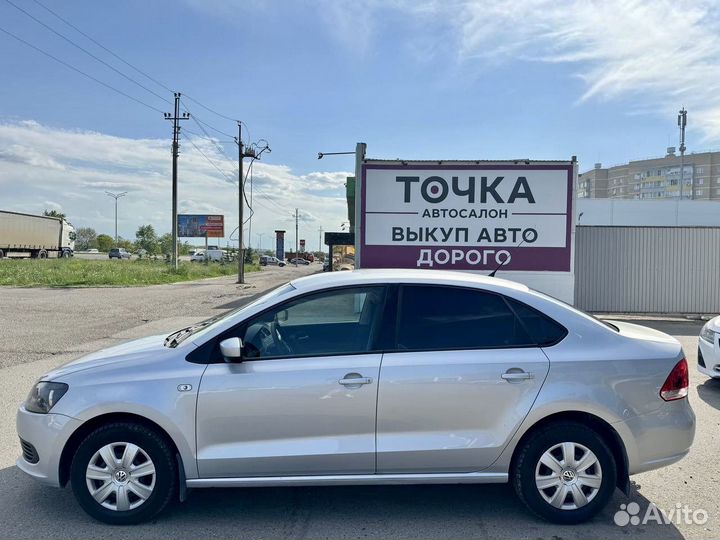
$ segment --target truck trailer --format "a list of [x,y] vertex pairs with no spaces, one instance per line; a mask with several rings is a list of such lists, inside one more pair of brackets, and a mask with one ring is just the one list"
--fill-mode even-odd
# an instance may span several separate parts
[[74,227],[68,222],[61,218],[35,215],[4,211],[0,211],[0,258],[9,257],[19,258],[26,257],[36,258],[61,257],[73,257],[76,234]]

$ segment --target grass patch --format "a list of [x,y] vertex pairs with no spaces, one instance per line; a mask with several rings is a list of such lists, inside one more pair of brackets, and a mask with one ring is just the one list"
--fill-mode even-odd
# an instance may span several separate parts
[[[43,260],[31,259],[17,260],[5,259],[0,261],[0,286],[41,287],[135,286],[172,283],[232,275],[237,273],[237,263],[197,263],[181,262],[177,272],[165,261],[139,260],[111,260],[49,259]],[[245,265],[246,272],[259,271],[259,265]]]

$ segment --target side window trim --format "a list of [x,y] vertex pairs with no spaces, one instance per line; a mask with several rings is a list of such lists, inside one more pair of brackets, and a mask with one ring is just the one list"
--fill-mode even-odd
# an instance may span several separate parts
[[[428,352],[447,351],[470,350],[501,350],[535,348],[539,348],[543,347],[535,342],[524,323],[509,303],[506,296],[500,293],[482,288],[468,287],[458,285],[410,283],[400,283],[398,286],[396,320],[394,338],[391,352],[399,353],[408,352]],[[456,289],[480,292],[486,294],[495,296],[500,298],[528,337],[533,343],[525,345],[498,346],[464,347],[446,348],[399,349],[398,344],[403,305],[403,294],[405,289],[412,287],[427,287]]]

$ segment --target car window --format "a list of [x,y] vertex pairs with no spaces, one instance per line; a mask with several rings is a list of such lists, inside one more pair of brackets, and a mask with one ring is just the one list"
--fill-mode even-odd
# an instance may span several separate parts
[[373,350],[378,321],[383,305],[385,287],[373,286],[332,290],[295,299],[273,308],[244,324],[237,333],[243,341],[243,358],[248,359],[355,354]]
[[404,350],[467,349],[530,346],[535,345],[501,295],[466,288],[433,286],[403,286],[401,290],[397,337],[397,349]]
[[563,339],[568,333],[567,329],[552,319],[535,309],[519,301],[510,298],[506,298],[515,312],[522,322],[525,328],[534,342],[541,346],[549,346],[557,343]]

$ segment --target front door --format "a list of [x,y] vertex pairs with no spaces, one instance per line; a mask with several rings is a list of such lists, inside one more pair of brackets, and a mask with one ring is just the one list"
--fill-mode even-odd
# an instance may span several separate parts
[[443,473],[479,471],[492,465],[529,411],[543,383],[549,367],[548,360],[540,348],[535,345],[516,315],[502,296],[475,289],[433,286],[403,286],[400,292],[396,351],[383,356],[378,404],[377,447],[377,473]]
[[197,417],[198,469],[201,478],[341,474],[370,474],[375,472],[375,438],[376,404],[381,355],[375,348],[378,321],[383,307],[385,287],[379,286],[338,289],[300,297],[271,308],[220,337],[240,336],[244,344],[242,362],[209,364],[203,376],[198,396]]

